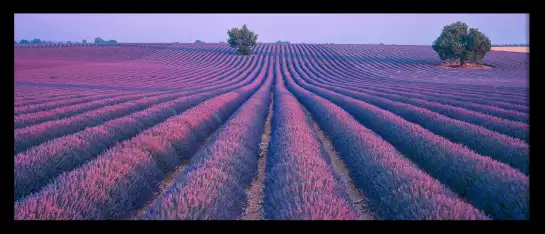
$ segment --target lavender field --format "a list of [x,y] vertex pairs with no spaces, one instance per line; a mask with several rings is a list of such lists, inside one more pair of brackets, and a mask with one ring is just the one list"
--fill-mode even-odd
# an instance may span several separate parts
[[482,69],[441,68],[441,61],[430,46],[323,44],[256,44],[252,56],[238,56],[228,44],[214,43],[122,43],[113,45],[73,44],[14,45],[14,219],[23,220],[529,220],[529,57],[527,53],[490,51],[483,62],[492,68]]

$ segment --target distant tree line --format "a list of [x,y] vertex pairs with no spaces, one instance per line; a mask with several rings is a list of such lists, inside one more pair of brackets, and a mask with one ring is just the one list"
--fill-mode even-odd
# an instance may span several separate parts
[[[15,40],[14,39],[14,44],[52,44],[63,43],[72,44],[72,42],[71,41],[63,42],[55,42],[43,40],[36,38],[30,41],[29,41],[25,39],[20,40],[19,43]],[[99,37],[95,38],[94,42],[98,44],[115,44],[118,42],[115,40],[110,40],[106,41]],[[83,39],[85,40],[82,40],[82,43],[85,44],[87,43],[87,40]],[[78,42],[73,42],[76,43]]]
[[288,41],[283,41],[279,40],[275,43],[280,44],[290,44],[290,42]]

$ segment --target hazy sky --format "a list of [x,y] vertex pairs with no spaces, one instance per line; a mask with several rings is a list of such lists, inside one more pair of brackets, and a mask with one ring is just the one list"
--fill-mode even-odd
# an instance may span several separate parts
[[244,24],[259,34],[258,42],[289,41],[293,43],[318,43],[357,44],[376,43],[397,44],[429,45],[438,37],[443,26],[460,20],[486,34],[494,44],[529,43],[529,17],[525,14],[14,14],[14,30],[15,40],[39,38],[43,40],[60,41],[80,41],[84,39],[92,42],[97,36],[107,40],[115,39],[119,42],[192,42],[198,39],[207,42],[226,41],[228,28],[240,27]]

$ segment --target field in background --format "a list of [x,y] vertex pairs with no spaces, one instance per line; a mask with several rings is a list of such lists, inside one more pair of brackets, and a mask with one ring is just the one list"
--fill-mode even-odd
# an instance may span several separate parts
[[492,47],[491,50],[496,51],[514,52],[527,53],[529,53],[529,47]]
[[377,45],[257,44],[252,56],[238,56],[225,44],[158,44],[121,44],[113,46],[74,46],[29,48],[19,45],[14,48],[15,71],[14,104],[14,173],[15,219],[66,219],[70,220],[111,219],[350,219],[422,220],[529,219],[529,171],[528,56],[522,53],[490,52],[483,61],[493,69],[443,69],[436,53],[428,46],[381,46]]

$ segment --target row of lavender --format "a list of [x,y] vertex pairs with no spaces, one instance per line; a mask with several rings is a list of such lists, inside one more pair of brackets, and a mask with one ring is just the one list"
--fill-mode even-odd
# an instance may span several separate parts
[[[256,73],[258,66],[264,65],[263,58],[257,59],[252,60],[253,62],[244,66],[242,70],[233,70],[208,78],[211,79],[217,79],[222,81],[218,84],[201,83],[201,89],[195,89],[186,92],[171,94],[168,93],[163,95],[151,98],[141,98],[134,101],[125,102],[89,111],[74,116],[66,115],[67,118],[45,122],[28,126],[23,128],[16,129],[14,133],[15,139],[15,153],[22,152],[30,147],[61,136],[79,131],[86,127],[95,126],[105,121],[144,109],[149,106],[164,101],[171,100],[177,95],[187,95],[217,90],[222,90],[229,86],[237,84],[245,79],[251,72]],[[40,116],[48,112],[36,112],[36,116]],[[105,102],[103,100],[98,102]]]
[[[259,68],[268,62],[262,58],[251,69],[236,71],[234,82],[223,87],[209,87],[201,92],[167,94],[156,97],[141,98],[139,103],[130,102],[106,107],[59,121],[51,121],[15,131],[16,141],[16,152],[22,152],[15,156],[15,198],[17,199],[40,188],[59,173],[73,168],[80,165],[117,142],[133,136],[141,130],[152,126],[167,118],[207,99],[253,83],[258,75]],[[109,134],[104,134],[104,130],[108,130]],[[227,77],[234,75],[230,73]]]
[[[461,196],[468,198],[473,205],[495,218],[500,219],[527,219],[529,214],[528,207],[528,193],[529,185],[528,177],[522,173],[504,164],[470,150],[465,146],[453,143],[447,139],[403,118],[388,111],[367,103],[370,97],[363,99],[365,102],[308,83],[297,73],[302,71],[293,69],[293,63],[288,56],[286,64],[292,69],[287,68],[290,79],[294,79],[300,86],[316,94],[324,97],[341,107],[356,118],[360,123],[369,128],[396,147],[402,153],[421,168],[448,186]],[[500,151],[495,151],[503,156],[496,157],[520,167],[527,172],[528,165],[527,154],[518,154],[513,157]],[[495,146],[491,140],[488,146],[482,149],[491,150],[495,147],[515,147],[513,139],[507,139],[504,143],[499,135]],[[401,109],[387,108],[413,121],[426,116],[418,112],[408,112]],[[458,131],[462,125],[449,128],[443,127],[436,127],[435,131],[441,130],[445,132],[452,131]],[[472,129],[466,126],[466,130],[471,130],[474,138],[478,134],[487,134],[481,129]],[[412,118],[402,113],[409,113],[417,118]],[[519,147],[523,146],[527,150],[527,146],[518,142]],[[527,159],[521,161],[517,156]],[[509,152],[516,153],[514,148]],[[431,118],[426,121],[438,120]],[[424,120],[418,123],[424,124]],[[486,140],[482,136],[480,140]],[[380,107],[388,107],[384,105]]]
[[138,208],[151,198],[161,181],[170,172],[185,159],[192,157],[199,143],[203,141],[217,128],[264,82],[266,69],[255,69],[261,71],[252,83],[231,92],[217,96],[196,106],[149,129],[126,141],[121,142],[82,166],[67,173],[61,175],[38,192],[15,203],[16,219],[122,219],[134,214]]

